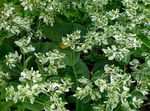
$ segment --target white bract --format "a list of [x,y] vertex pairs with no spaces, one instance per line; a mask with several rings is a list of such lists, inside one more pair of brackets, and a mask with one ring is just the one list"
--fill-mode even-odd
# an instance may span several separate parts
[[6,17],[10,17],[12,15],[15,8],[14,9],[13,4],[4,4],[4,8],[2,12],[2,15],[3,13]]
[[71,34],[67,34],[67,37],[63,37],[62,40],[63,44],[67,47],[71,47],[72,50],[75,50],[76,46],[77,45],[78,45],[81,37],[80,33],[82,32],[78,30],[77,30]]
[[[33,1],[31,0],[19,0],[21,1],[21,5],[25,8],[23,9],[26,10],[28,9],[32,11],[33,9]],[[38,0],[34,0],[36,1]]]
[[[53,110],[58,108],[59,109],[65,109],[64,104],[65,106],[66,102],[63,102],[61,98],[60,99],[59,94],[63,94],[64,92],[68,92],[70,87],[71,87],[71,79],[65,78],[67,79],[62,80],[62,83],[54,82],[47,82],[49,81],[42,83],[36,83],[41,81],[41,78],[38,76],[40,75],[37,70],[36,72],[31,69],[31,71],[22,72],[20,81],[23,81],[21,80],[26,79],[31,80],[29,81],[34,83],[30,84],[32,83],[28,84],[27,81],[25,85],[18,85],[16,90],[13,86],[12,86],[5,88],[7,97],[6,96],[6,101],[11,100],[12,100],[16,103],[20,101],[23,102],[27,99],[28,100],[29,100],[32,105],[35,101],[35,99],[39,94],[43,93],[46,94],[50,96],[50,105]],[[46,106],[48,105],[44,106],[45,111],[46,111],[51,107],[48,107]],[[34,79],[33,77],[34,75]],[[37,77],[39,78],[36,78]]]
[[49,65],[45,67],[44,66],[44,71],[48,73],[48,75],[57,75],[58,74],[57,69],[61,68],[65,68],[66,64],[63,63],[63,59],[65,58],[65,54],[62,53],[55,49],[55,50],[44,53],[46,54],[40,53],[35,53],[35,55],[40,63],[43,65],[46,65],[44,64],[49,63]]
[[102,49],[103,51],[106,55],[107,58],[108,56],[108,60],[112,60],[115,59],[119,61],[123,60],[129,53],[129,50],[124,47],[124,48],[117,47],[114,45],[112,45],[110,49],[110,47],[107,47],[107,49]]
[[5,56],[6,58],[6,65],[10,67],[11,68],[16,67],[16,64],[20,62],[22,57],[20,54],[20,57],[17,51],[13,52],[15,53],[10,52],[9,54]]
[[22,73],[21,71],[21,77],[19,79],[20,81],[24,81],[28,80],[33,82],[34,83],[40,82],[42,80],[41,73],[40,75],[39,71],[34,71],[32,67],[31,70],[29,70],[25,69]]
[[0,68],[0,86],[4,86],[4,84],[8,83],[4,80],[10,79],[10,76],[8,72],[6,73],[5,73],[2,71],[1,70]]
[[21,40],[15,41],[15,43],[18,47],[19,46],[22,53],[25,54],[29,52],[31,52],[35,50],[35,48],[31,45],[29,45],[30,41],[31,41],[31,37],[24,37],[20,39]]

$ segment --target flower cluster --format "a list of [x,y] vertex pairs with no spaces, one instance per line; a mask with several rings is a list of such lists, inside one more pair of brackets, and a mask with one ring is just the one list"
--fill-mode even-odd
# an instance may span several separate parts
[[0,20],[0,30],[4,29],[5,30],[10,32],[14,34],[18,34],[23,30],[30,31],[31,20],[28,18],[24,18],[18,15],[17,16],[17,12],[15,15],[16,8],[15,10],[15,6],[11,3],[7,4],[4,4],[3,12],[2,10],[0,14],[1,15]]
[[18,61],[19,63],[22,57],[20,54],[20,57],[17,51],[15,51],[15,53],[10,52],[9,54],[5,56],[6,58],[6,65],[10,67],[11,68],[16,67],[16,63],[17,65]]
[[129,52],[130,51],[125,48],[121,48],[117,47],[114,45],[112,45],[110,49],[110,47],[107,47],[107,49],[102,49],[103,51],[106,55],[107,58],[108,56],[108,60],[113,60],[114,59],[119,61],[122,60],[127,56],[128,56]]
[[102,41],[98,33],[97,33],[93,31],[89,31],[85,36],[82,37],[86,40],[83,40],[85,41],[79,44],[82,44],[77,46],[77,51],[84,51],[82,52],[87,53],[89,49],[90,51],[95,44],[99,44],[100,45]]
[[[129,88],[132,83],[134,83],[131,78],[131,75],[128,74],[123,72],[123,70],[122,70],[118,67],[111,66],[105,65],[104,69],[105,71],[105,76],[106,74],[109,78],[109,80],[106,79],[106,75],[104,78],[103,76],[93,81],[87,80],[89,79],[83,78],[79,79],[80,84],[81,83],[85,85],[84,86],[78,87],[77,90],[76,94],[73,96],[75,96],[79,99],[83,99],[83,101],[85,97],[90,96],[92,100],[96,100],[99,101],[100,99],[102,104],[97,105],[99,106],[95,106],[95,109],[99,110],[98,109],[100,108],[104,110],[113,111],[117,106],[120,102],[123,106],[129,107],[129,105],[133,105],[135,107],[140,107],[140,104],[143,103],[143,100],[136,97],[129,93],[130,89],[131,88]],[[107,99],[105,100],[101,100],[100,98],[105,96]],[[132,102],[128,101],[129,98],[132,98]],[[95,90],[95,86],[99,89],[97,90],[96,88]]]
[[54,17],[56,13],[61,11],[62,9],[62,4],[58,1],[60,0],[47,0],[41,1],[37,0],[31,1],[33,0],[29,0],[23,1],[25,0],[19,0],[21,1],[21,4],[24,8],[24,10],[28,10],[33,11],[38,10],[39,12],[39,19],[42,19],[44,23],[49,24],[51,24],[52,27],[54,22]]
[[32,86],[29,86],[29,84],[24,85],[26,86],[22,85],[18,85],[17,88],[17,92],[13,86],[11,86],[7,88],[6,87],[6,92],[7,98],[6,96],[6,101],[10,100],[14,100],[12,101],[16,103],[19,101],[20,101],[24,102],[26,98],[29,98],[30,101],[33,105],[35,98],[36,95],[37,97],[40,92],[40,88],[39,85],[36,84]]
[[[34,72],[33,67],[30,71],[26,69],[22,72],[21,73],[21,77],[19,79],[20,82],[25,82],[25,84],[18,85],[16,89],[14,86],[7,87],[6,90],[6,101],[11,100],[15,102],[16,104],[19,100],[20,101],[24,102],[26,100],[30,100],[30,102],[32,105],[35,101],[36,103],[36,97],[38,97],[40,93],[41,94],[47,94],[45,95],[49,96],[49,100],[48,104],[44,106],[45,111],[47,111],[49,109],[55,110],[63,108],[61,109],[65,110],[64,104],[65,106],[66,102],[63,102],[59,95],[69,91],[69,87],[70,89],[72,84],[71,81],[71,79],[67,78],[63,80],[63,78],[60,83],[56,81],[57,82],[48,82],[50,81],[40,82],[42,81],[42,77],[39,71],[35,71]],[[46,106],[49,105],[50,105],[50,107]]]
[[18,79],[23,82],[24,81],[28,80],[34,82],[32,83],[36,83],[42,80],[41,75],[40,73],[39,75],[39,71],[34,71],[32,67],[30,71],[26,69],[22,72],[21,73],[21,77]]
[[25,8],[23,9],[26,10],[28,9],[32,11],[33,9],[33,5],[39,0],[35,0],[34,3],[32,0],[28,0],[24,1],[25,0],[19,0],[21,1],[21,5]]
[[[107,44],[105,40],[102,38],[100,38],[100,35],[94,31],[89,31],[86,35],[81,37],[80,32],[81,31],[76,30],[78,31],[76,31],[73,33],[68,35],[67,33],[67,37],[63,37],[62,39],[62,43],[64,46],[64,48],[69,47],[73,50],[78,51],[84,51],[82,52],[87,53],[89,49],[90,51],[94,45],[101,45],[101,43]],[[81,42],[81,38],[85,39],[83,40],[85,41]]]
[[[57,75],[58,74],[57,69],[62,68],[66,67],[65,66],[65,63],[64,65],[63,60],[65,56],[66,55],[62,53],[57,50],[53,50],[53,51],[46,52],[45,54],[41,53],[36,53],[38,54],[35,53],[36,56],[39,62],[43,65],[45,65],[44,69],[46,73],[47,71],[48,75]],[[45,63],[50,63],[48,65]]]
[[20,47],[21,52],[24,54],[28,53],[29,52],[33,51],[36,49],[31,45],[29,45],[30,41],[31,41],[31,37],[24,37],[22,38],[17,41],[15,41],[15,44]]
[[51,24],[52,27],[55,20],[54,19],[55,14],[59,12],[60,13],[63,7],[63,5],[58,1],[60,0],[45,0],[47,1],[39,2],[38,1],[39,5],[38,3],[39,6],[38,7],[41,11],[39,18],[39,19],[43,19],[43,22],[47,24]]
[[145,5],[149,5],[150,3],[150,1],[148,0],[142,0]]
[[77,98],[82,100],[84,98],[88,96],[90,96],[92,100],[97,100],[101,98],[101,95],[96,91],[97,90],[93,88],[92,82],[87,79],[83,77],[78,80],[82,85],[82,89],[81,87],[77,87],[77,90],[75,95],[74,93],[75,98],[76,96]]
[[62,39],[62,43],[67,47],[71,47],[72,50],[75,50],[76,49],[76,45],[79,44],[79,41],[81,37],[80,32],[78,29],[77,31],[76,31],[71,34],[67,34],[67,37],[63,37]]
[[114,37],[117,43],[120,43],[118,44],[123,45],[127,48],[135,48],[136,50],[136,48],[141,46],[141,41],[137,40],[136,38],[137,38],[135,34],[129,34],[131,33],[127,34],[126,36],[122,35],[114,35]]
[[150,82],[149,78],[150,76],[149,75],[150,71],[149,64],[146,63],[149,62],[150,58],[148,56],[147,61],[147,62],[143,64],[140,64],[139,60],[135,59],[133,59],[129,64],[131,65],[131,69],[135,72],[132,72],[132,74],[134,78],[138,85],[138,86],[135,88],[143,94],[143,95],[147,95],[149,92],[149,86],[150,86],[149,82]]
[[10,79],[10,76],[8,72],[6,73],[4,73],[4,72],[0,70],[0,86],[4,86],[5,82],[6,83],[5,79]]
[[52,104],[47,104],[47,106],[45,106],[44,110],[47,111],[70,111],[66,109],[65,106],[67,103],[68,102],[64,102],[63,103],[62,98],[60,98],[57,94],[53,94],[50,98],[50,103]]

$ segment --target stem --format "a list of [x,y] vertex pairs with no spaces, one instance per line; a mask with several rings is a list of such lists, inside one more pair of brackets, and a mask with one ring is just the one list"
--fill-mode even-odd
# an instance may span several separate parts
[[39,101],[34,100],[36,101],[35,102],[40,104],[44,106],[44,103],[43,103]]
[[23,54],[23,63],[25,60],[25,54]]
[[[75,63],[74,62],[72,63],[73,72],[76,80],[76,84],[77,84],[76,89],[79,86],[79,83],[78,83],[77,73],[76,74]],[[79,100],[76,98],[76,110],[78,110],[79,107],[81,105],[79,104]],[[74,57],[75,52],[73,52],[73,56],[72,59],[75,59],[73,58]],[[73,61],[74,61],[74,60]]]
[[[51,97],[51,95],[47,93],[45,90],[43,93],[49,97]],[[51,92],[50,93],[51,93]]]
[[76,80],[77,86],[79,85],[78,82],[77,74],[75,69],[75,65],[73,63],[72,66],[74,74]]
[[75,59],[74,61],[75,53],[75,51],[73,51],[73,56],[71,57],[73,62],[72,63],[73,72],[76,80],[77,86],[78,87],[79,86],[78,81],[77,75],[75,67],[75,62],[74,64]]
[[41,104],[42,106],[47,108],[50,109],[49,107],[50,106],[39,101],[34,100],[36,101],[34,102]]
[[16,64],[17,67],[22,70],[23,68],[18,64]]
[[150,102],[145,104],[142,106],[146,106],[150,105]]

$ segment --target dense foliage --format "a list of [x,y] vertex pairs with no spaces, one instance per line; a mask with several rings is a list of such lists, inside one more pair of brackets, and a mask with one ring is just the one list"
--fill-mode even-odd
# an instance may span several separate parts
[[150,102],[149,98],[150,86],[150,12],[150,0],[0,0],[0,111],[138,111],[142,110],[146,111],[150,110],[149,106]]

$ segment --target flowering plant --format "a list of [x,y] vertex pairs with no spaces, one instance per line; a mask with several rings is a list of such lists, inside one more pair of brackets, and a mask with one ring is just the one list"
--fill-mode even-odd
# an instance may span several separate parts
[[0,5],[0,110],[5,111],[146,111],[150,110],[150,103],[149,99],[150,95],[150,19],[150,0],[1,0]]

